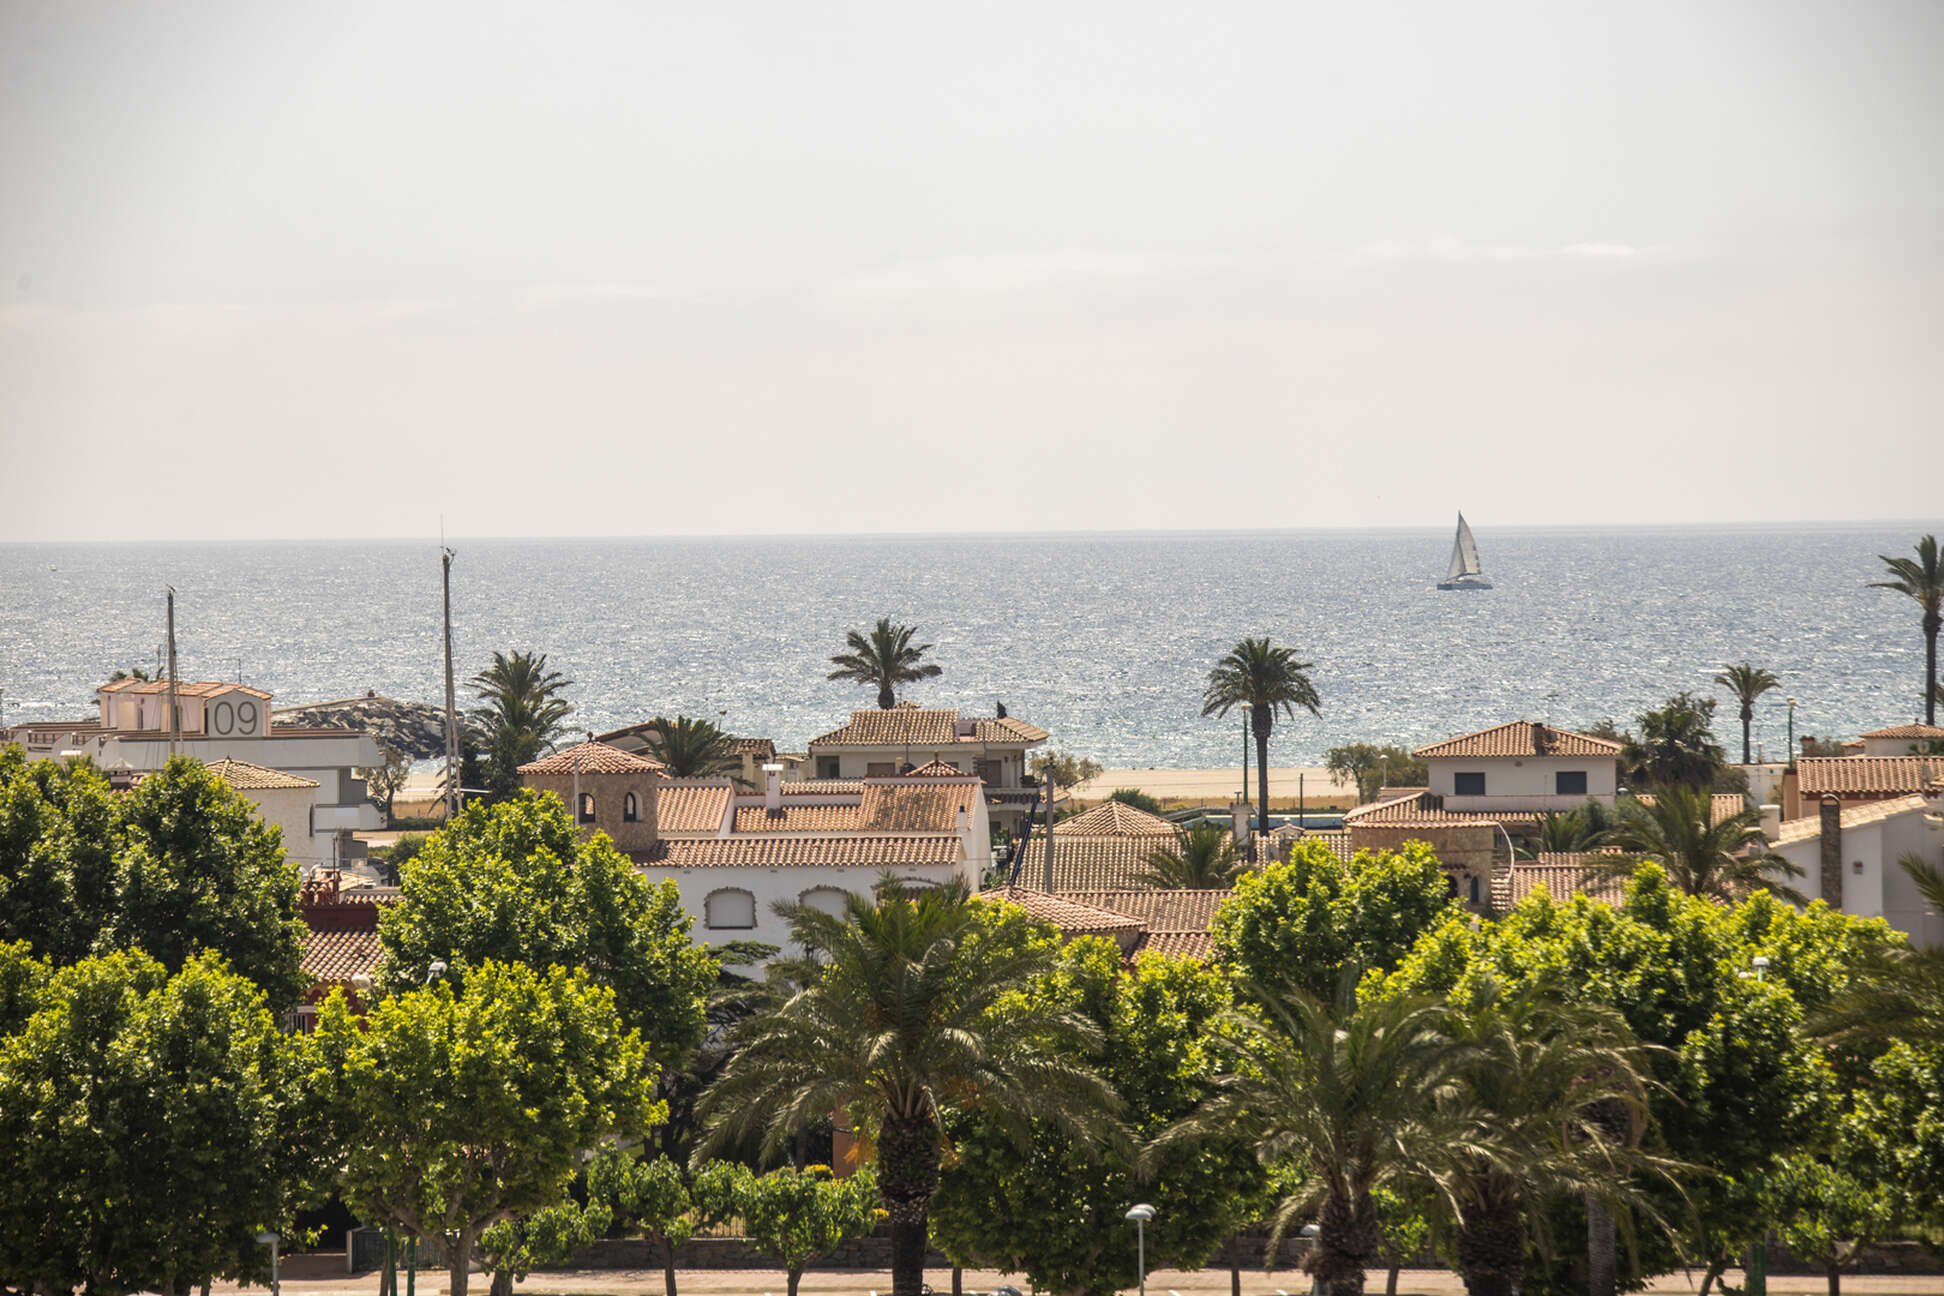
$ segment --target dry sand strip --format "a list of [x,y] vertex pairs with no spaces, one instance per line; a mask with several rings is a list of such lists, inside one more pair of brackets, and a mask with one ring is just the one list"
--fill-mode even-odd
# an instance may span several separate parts
[[[1212,769],[1110,769],[1073,790],[1081,800],[1100,800],[1119,788],[1134,788],[1163,801],[1188,801],[1211,805],[1228,805],[1241,785],[1242,774],[1239,762],[1234,766]],[[1354,800],[1355,790],[1351,784],[1338,780],[1322,767],[1270,767],[1269,776],[1271,802],[1278,805],[1287,798],[1293,805],[1300,792],[1309,799]],[[1249,775],[1249,799],[1255,800],[1258,775],[1252,766]]]
[[[554,1270],[534,1273],[514,1287],[521,1296],[664,1296],[664,1276],[660,1270]],[[377,1271],[347,1276],[341,1256],[294,1256],[281,1275],[286,1296],[375,1296],[380,1283]],[[785,1274],[778,1270],[685,1270],[678,1272],[678,1289],[687,1296],[786,1296]],[[804,1273],[799,1296],[890,1296],[889,1271],[825,1271]],[[1193,1271],[1158,1270],[1148,1274],[1147,1289],[1154,1296],[1230,1296],[1230,1274],[1224,1269]],[[1845,1275],[1844,1290],[1862,1296],[1944,1296],[1944,1275]],[[1298,1271],[1242,1271],[1242,1290],[1250,1296],[1302,1296],[1310,1291],[1310,1278]],[[1397,1289],[1404,1296],[1462,1296],[1464,1288],[1457,1276],[1446,1271],[1404,1270]],[[1769,1275],[1770,1296],[1820,1296],[1828,1290],[1827,1279],[1812,1275]],[[988,1293],[1003,1282],[1031,1291],[1023,1277],[969,1270],[961,1276],[965,1293]],[[1697,1292],[1700,1274],[1688,1278],[1678,1274],[1657,1280],[1645,1290],[1665,1296]],[[441,1270],[419,1270],[414,1296],[440,1296],[447,1291],[447,1275]],[[950,1291],[950,1271],[927,1270],[926,1278],[936,1292]],[[469,1296],[487,1296],[491,1275],[475,1272],[469,1283]],[[212,1290],[226,1295],[242,1291],[235,1284],[218,1283]],[[1371,1290],[1381,1290],[1385,1274],[1373,1271]],[[1739,1286],[1739,1274],[1729,1274]]]

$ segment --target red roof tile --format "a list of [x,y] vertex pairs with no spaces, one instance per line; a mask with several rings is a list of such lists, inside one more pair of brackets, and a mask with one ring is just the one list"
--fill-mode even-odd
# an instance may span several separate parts
[[1413,754],[1420,758],[1471,757],[1617,757],[1621,749],[1620,743],[1573,731],[1559,729],[1537,722],[1520,720],[1419,747]]
[[1927,780],[1944,777],[1944,757],[1896,756],[1847,756],[1800,759],[1797,764],[1799,791],[1804,796],[1858,794],[1901,795],[1921,792]]
[[1061,835],[1132,837],[1174,837],[1179,831],[1178,826],[1166,819],[1119,801],[1109,801],[1086,812],[1055,823],[1054,832]]
[[655,851],[634,855],[637,863],[650,868],[909,867],[960,864],[963,852],[957,835],[855,835],[807,838],[772,835],[663,841]]
[[665,767],[659,762],[598,741],[588,741],[560,751],[517,768],[521,775],[623,774],[661,771]]

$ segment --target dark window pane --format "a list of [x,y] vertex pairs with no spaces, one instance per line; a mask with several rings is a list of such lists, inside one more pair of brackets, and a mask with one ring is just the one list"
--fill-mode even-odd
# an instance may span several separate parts
[[1587,794],[1587,773],[1583,771],[1557,771],[1555,777],[1555,790],[1557,795],[1573,795],[1582,796]]
[[1477,796],[1485,794],[1485,774],[1481,772],[1459,772],[1454,775],[1454,794],[1461,796]]

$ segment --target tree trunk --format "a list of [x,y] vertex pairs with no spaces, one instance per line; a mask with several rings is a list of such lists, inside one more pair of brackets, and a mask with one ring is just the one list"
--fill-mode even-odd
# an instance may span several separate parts
[[924,1285],[924,1264],[928,1239],[928,1207],[938,1183],[940,1151],[934,1126],[914,1121],[910,1124],[886,1122],[878,1140],[878,1178],[880,1195],[886,1210],[892,1245],[892,1296],[921,1296]]
[[891,683],[887,679],[879,683],[878,704],[880,709],[887,710],[894,709],[896,703],[895,696]]
[[1707,1296],[1712,1287],[1725,1271],[1728,1264],[1728,1258],[1724,1255],[1718,1255],[1710,1259],[1704,1274],[1704,1279],[1697,1296]]
[[1366,1195],[1354,1202],[1332,1197],[1325,1203],[1319,1222],[1319,1233],[1315,1244],[1313,1274],[1325,1296],[1363,1296],[1367,1268],[1379,1258],[1381,1236],[1373,1201]]
[[1743,765],[1752,764],[1751,745],[1752,705],[1744,704],[1742,708],[1741,715],[1744,733],[1744,750]]
[[1269,783],[1267,771],[1268,744],[1273,722],[1271,711],[1266,706],[1257,708],[1252,712],[1252,727],[1256,743],[1258,763],[1259,817],[1259,830],[1265,837],[1269,830]]
[[1830,1296],[1841,1296],[1841,1286],[1840,1269],[1834,1265],[1830,1265],[1827,1270],[1828,1291]]
[[511,1269],[500,1269],[494,1273],[490,1288],[490,1296],[512,1296],[513,1282],[513,1277]]
[[1230,1263],[1231,1283],[1231,1296],[1241,1296],[1241,1285],[1239,1257],[1235,1249],[1235,1240],[1231,1239]]
[[1589,1193],[1585,1198],[1587,1221],[1587,1249],[1589,1296],[1617,1296],[1617,1255],[1615,1223],[1604,1202]]
[[471,1227],[462,1227],[456,1233],[449,1263],[449,1287],[448,1296],[466,1296],[469,1280],[471,1254],[476,1233]]
[[664,1236],[662,1242],[664,1261],[665,1296],[678,1296],[675,1257],[675,1244],[671,1238]]
[[1477,1209],[1469,1212],[1455,1239],[1458,1268],[1469,1296],[1510,1296],[1523,1275],[1525,1250],[1525,1222],[1516,1200],[1509,1192],[1499,1191]]
[[797,1296],[799,1285],[803,1270],[800,1266],[786,1269],[787,1296]]
[[1388,1268],[1385,1291],[1385,1296],[1396,1296],[1397,1288],[1401,1266],[1394,1265]]
[[1923,624],[1927,649],[1927,668],[1925,702],[1926,706],[1926,723],[1936,725],[1937,680],[1937,646],[1940,628],[1944,628],[1944,618],[1937,615],[1926,615]]
[[962,1296],[963,1278],[963,1267],[955,1264],[952,1268],[952,1296]]

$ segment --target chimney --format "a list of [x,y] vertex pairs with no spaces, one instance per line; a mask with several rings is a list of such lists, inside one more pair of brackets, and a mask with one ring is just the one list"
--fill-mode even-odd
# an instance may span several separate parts
[[1803,817],[1799,785],[1799,772],[1792,763],[1784,769],[1780,787],[1782,813],[1784,820],[1791,820]]
[[1842,832],[1840,823],[1841,803],[1834,795],[1825,795],[1820,801],[1820,860],[1822,899],[1832,908],[1839,910],[1843,908]]
[[1541,756],[1546,755],[1546,726],[1541,722],[1531,722],[1530,727],[1531,742],[1534,753]]
[[1761,828],[1766,838],[1771,842],[1779,837],[1783,817],[1780,805],[1771,803],[1760,806]]
[[772,763],[762,766],[765,782],[764,803],[767,814],[779,818],[782,813],[781,775],[783,768],[780,764]]
[[1246,845],[1250,837],[1250,804],[1247,800],[1238,798],[1231,805],[1232,836],[1238,846]]
[[1813,749],[1812,745],[1815,741],[1813,736],[1805,734],[1800,737],[1799,742],[1800,746],[1799,755],[1805,757],[1812,755]]
[[[956,809],[955,826],[960,840],[963,860],[969,865],[974,859],[979,858],[975,853],[968,809],[962,805]],[[975,876],[972,884],[975,890],[982,884],[982,876]]]

